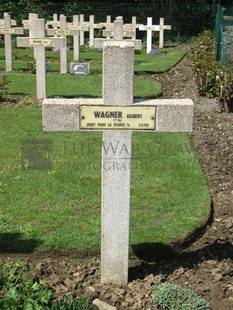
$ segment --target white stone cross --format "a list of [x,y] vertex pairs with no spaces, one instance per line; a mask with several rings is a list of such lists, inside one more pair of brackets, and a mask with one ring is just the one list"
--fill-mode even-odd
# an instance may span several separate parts
[[64,47],[64,38],[60,38],[46,37],[45,34],[45,19],[36,19],[35,22],[35,38],[25,37],[17,37],[17,47],[33,47],[36,51],[36,80],[37,98],[41,99],[46,97],[46,68],[45,47]]
[[[118,40],[106,41],[103,45],[103,99],[44,99],[42,105],[43,131],[103,131],[102,146],[102,185],[101,218],[101,282],[122,285],[126,285],[128,281],[129,232],[130,192],[131,164],[131,142],[133,130],[153,132],[192,132],[193,114],[193,102],[189,99],[178,99],[164,100],[160,99],[150,100],[135,103],[133,99],[134,53],[134,43],[123,40]],[[125,167],[124,169],[109,169],[110,166]]]
[[159,31],[159,26],[157,25],[152,25],[152,17],[148,17],[147,20],[147,25],[140,25],[139,28],[140,31],[147,31],[147,54],[149,54],[151,52],[152,48],[152,31]]
[[164,38],[164,30],[171,30],[171,25],[164,25],[164,18],[160,18],[159,33],[159,48],[163,48]]
[[2,22],[1,24],[0,31],[0,35],[4,35],[5,53],[5,66],[6,72],[11,72],[12,70],[12,45],[11,36],[14,34],[23,34],[24,32],[22,27],[12,27],[12,25],[11,16],[8,14],[4,14],[3,24]]
[[[124,26],[123,19],[120,15],[120,17],[117,17],[113,24],[113,28],[111,31],[110,26],[108,30],[104,30],[102,34],[108,37],[112,37],[113,35],[114,40],[123,40],[123,37],[133,37],[133,35],[134,31],[130,31],[126,30],[124,32]],[[109,39],[103,38],[98,38],[94,39],[94,47],[97,48],[101,48],[103,47],[103,43],[107,41]],[[141,49],[141,40],[126,39],[127,42],[133,42],[135,47],[135,49]]]
[[66,37],[75,33],[76,32],[77,34],[77,31],[71,31],[67,26],[66,16],[62,14],[61,16],[60,14],[60,19],[59,24],[60,28],[58,29],[49,29],[48,28],[47,33],[49,36],[53,35],[57,35],[55,36],[64,38],[64,44],[60,49],[60,73],[62,74],[66,74],[67,72],[67,39]]
[[152,48],[152,31],[158,31],[159,33],[159,48],[163,48],[164,38],[164,30],[171,30],[171,25],[164,25],[164,18],[160,18],[160,24],[158,25],[152,25],[152,17],[148,17],[147,20],[147,25],[139,25],[139,30],[142,31],[147,31],[147,54],[149,54],[151,52]]

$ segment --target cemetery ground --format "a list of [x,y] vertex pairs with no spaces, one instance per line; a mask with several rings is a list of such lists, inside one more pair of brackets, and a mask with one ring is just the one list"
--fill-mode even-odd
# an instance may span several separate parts
[[[20,249],[14,246],[21,247],[22,252],[24,247],[31,246],[32,248],[39,246],[31,234],[33,226],[23,227],[32,240],[20,241],[20,234],[15,234],[13,250],[6,254],[2,244],[0,257],[4,260],[24,260],[35,266],[38,275],[48,279],[57,296],[72,294],[76,296],[87,296],[91,299],[98,298],[120,309],[153,309],[150,285],[166,281],[173,282],[185,286],[190,286],[210,303],[213,310],[232,309],[233,303],[233,288],[232,284],[233,256],[233,215],[232,206],[233,194],[232,187],[233,173],[232,168],[233,164],[232,115],[220,113],[216,99],[210,99],[199,97],[189,60],[186,56],[181,62],[168,72],[161,74],[152,74],[151,78],[162,83],[163,98],[192,98],[195,104],[194,131],[188,136],[198,155],[200,163],[205,175],[212,199],[212,212],[207,224],[189,238],[181,240],[177,243],[165,245],[166,240],[156,244],[149,243],[143,247],[132,247],[129,265],[129,283],[127,287],[114,287],[100,284],[100,260],[99,251],[82,250],[56,251],[43,252],[19,253]],[[97,171],[93,176],[87,174],[92,185],[90,191],[94,191]],[[26,126],[21,118],[21,128],[14,128],[19,136]],[[86,209],[91,209],[99,201],[94,197]],[[31,127],[32,135],[38,125],[29,123]],[[145,186],[152,191],[151,178]],[[67,228],[74,220],[71,212],[70,221],[65,224]],[[175,220],[170,213],[170,219],[163,225],[167,226],[170,222]],[[199,190],[194,190],[195,198],[200,199]],[[32,109],[27,109],[33,112],[38,122],[39,114]],[[26,191],[19,196],[18,201],[24,199]],[[96,222],[92,221],[89,226],[95,229]],[[42,207],[46,208],[47,197],[44,197],[44,203]],[[70,238],[77,238],[74,230]],[[11,102],[5,102],[5,106],[12,106]],[[148,218],[142,224],[144,228],[148,222]],[[24,183],[23,178],[14,181]],[[150,231],[153,224],[151,221],[148,226]],[[89,235],[91,244],[93,231]],[[166,192],[161,191],[160,195],[165,196]],[[34,214],[35,220],[41,214]],[[81,182],[85,186],[85,176]],[[143,189],[139,196],[144,197]],[[172,200],[172,193],[167,194]],[[5,225],[6,229],[9,222],[5,221]],[[56,242],[63,237],[59,235]],[[36,183],[31,185],[35,190]],[[82,215],[88,216],[84,210]],[[93,139],[98,139],[98,133]],[[137,174],[136,179],[142,176]],[[161,219],[154,224],[158,225]],[[140,206],[144,212],[144,206]],[[168,140],[168,145],[172,142]],[[9,189],[11,184],[7,184]],[[98,195],[95,191],[93,195]]]

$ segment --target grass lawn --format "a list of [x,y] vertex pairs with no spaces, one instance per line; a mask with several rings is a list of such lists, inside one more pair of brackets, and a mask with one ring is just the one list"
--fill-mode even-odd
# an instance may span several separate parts
[[[0,250],[19,251],[58,249],[95,249],[100,247],[101,164],[101,133],[84,132],[80,133],[46,133],[42,131],[41,108],[28,108],[0,107],[1,152],[0,159]],[[195,154],[192,150],[187,135],[180,133],[134,133],[133,139],[130,238],[130,245],[159,242],[166,243],[179,239],[207,221],[210,211],[210,198],[207,186]],[[102,83],[101,72],[102,52],[83,48],[79,60],[91,62],[91,72],[89,76],[59,75],[59,52],[47,51],[47,59],[51,69],[47,76],[47,97],[102,97]],[[162,93],[161,84],[141,74],[165,72],[177,63],[184,55],[183,51],[167,48],[156,55],[146,55],[144,50],[135,53],[134,97],[145,98],[154,98]],[[13,54],[15,71],[6,75],[11,82],[8,86],[8,94],[36,96],[35,74],[28,73],[28,62],[32,62],[33,52],[27,49],[15,49]],[[52,143],[50,158],[52,165],[52,170],[32,170],[27,154],[36,151],[35,145],[30,150],[22,141],[31,139],[37,142],[47,140]],[[0,70],[4,70],[4,51],[0,48]],[[68,52],[68,59],[72,61],[72,52]],[[0,80],[6,72],[0,71]]]
[[[66,97],[101,97],[102,87],[102,51],[94,49],[82,48],[80,54],[80,61],[90,62],[90,75],[86,76],[76,76],[68,74],[58,75],[60,68],[59,59],[60,61],[60,53],[49,50],[46,51],[47,63],[49,66],[49,72],[47,75],[47,97],[53,97],[57,96]],[[185,54],[184,50],[172,49],[162,49],[158,55],[147,55],[145,50],[136,51],[135,56],[135,68],[134,89],[134,97],[145,98],[155,98],[160,96],[162,92],[160,83],[147,77],[140,78],[138,75],[144,74],[159,73],[167,71],[177,63]],[[36,78],[35,74],[31,74],[29,69],[34,67],[33,62],[33,50],[27,49],[13,48],[13,73],[5,73],[4,49],[0,47],[0,83],[3,75],[7,75],[11,82],[8,86],[8,95],[19,95],[36,96]],[[73,58],[73,53],[69,50],[67,69],[69,73],[69,63]]]
[[[70,98],[77,97],[86,97],[90,98],[95,97],[102,97],[102,76],[98,75],[83,76],[69,75],[61,75],[57,74],[55,75],[47,74],[47,97],[53,97],[58,96]],[[8,94],[13,95],[19,95],[36,96],[36,78],[35,74],[8,73],[8,77],[10,82],[7,87]],[[151,79],[146,79],[139,76],[134,78],[134,97],[143,98],[152,98],[156,97],[161,94],[161,84]],[[0,72],[0,81],[2,76]]]
[[[95,249],[100,247],[101,163],[101,133],[84,132],[80,133],[44,133],[42,129],[40,108],[6,108],[0,107],[1,148],[0,157],[0,249],[6,251],[29,251],[35,249],[40,251],[50,249]],[[206,221],[210,212],[210,198],[207,186],[195,154],[192,150],[187,136],[182,133],[134,133],[133,140],[131,202],[130,245],[151,242],[161,242],[166,243],[179,239]],[[22,143],[25,139],[29,140],[52,139],[51,157],[52,169],[48,171],[30,170],[30,163]]]

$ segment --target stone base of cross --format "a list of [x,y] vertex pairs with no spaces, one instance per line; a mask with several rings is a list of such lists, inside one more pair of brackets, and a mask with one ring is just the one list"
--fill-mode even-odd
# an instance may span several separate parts
[[[193,103],[191,99],[147,100],[135,103],[133,99],[134,53],[134,42],[114,41],[103,42],[103,99],[45,99],[42,104],[43,126],[43,131],[103,131],[102,141],[104,146],[102,150],[102,190],[101,213],[101,282],[122,285],[126,285],[128,281],[129,233],[130,197],[131,159],[131,146],[132,134],[134,130],[149,132],[192,132],[193,112]],[[108,170],[109,164],[126,165],[127,169]]]

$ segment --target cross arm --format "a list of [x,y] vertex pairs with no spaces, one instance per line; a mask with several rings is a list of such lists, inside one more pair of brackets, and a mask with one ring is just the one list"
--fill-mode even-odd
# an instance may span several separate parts
[[21,27],[16,27],[7,29],[3,28],[0,28],[0,34],[24,34],[24,29]]
[[[4,19],[1,19],[0,22],[0,28],[3,28],[4,26]],[[17,25],[15,20],[11,20],[11,26],[16,26]]]
[[154,31],[158,31],[160,30],[160,26],[158,25],[139,25],[139,30],[141,31],[145,31],[149,30]]
[[[133,37],[133,36],[135,32],[132,30],[123,30],[122,36],[125,37]],[[109,36],[114,37],[114,31],[112,30],[103,30],[103,35],[104,37],[108,37]]]
[[[193,101],[189,99],[155,99],[151,100],[139,100],[130,106],[145,106],[156,107],[156,121],[155,129],[149,131],[160,132],[191,132],[193,124]],[[80,131],[80,106],[85,105],[103,105],[103,99],[95,99],[44,99],[42,104],[43,126],[43,131]],[[145,131],[144,129],[139,131]],[[89,131],[93,130],[87,129]]]
[[[103,46],[104,42],[108,41],[112,41],[110,38],[110,40],[103,38],[95,38],[94,41],[94,47],[98,49],[103,49]],[[125,39],[127,40],[123,40],[126,41],[133,42],[134,44],[134,48],[137,49],[141,49],[141,40],[137,39],[135,40]]]
[[21,37],[17,37],[17,46],[20,47],[33,47],[37,46],[52,47],[64,47],[64,39],[63,37],[59,38],[48,37],[44,38],[37,38]]
[[30,29],[34,29],[35,27],[35,20],[34,22],[27,20],[22,20],[23,28],[29,30]]

